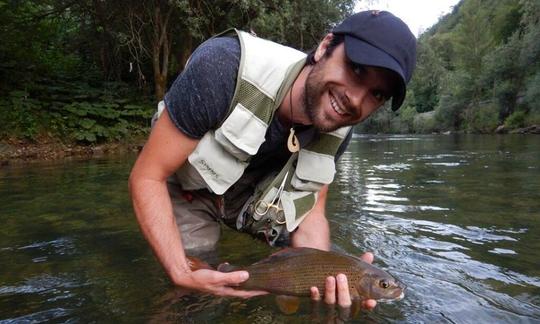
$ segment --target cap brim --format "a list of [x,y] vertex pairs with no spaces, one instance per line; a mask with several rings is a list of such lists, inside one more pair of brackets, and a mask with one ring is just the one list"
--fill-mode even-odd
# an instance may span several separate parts
[[399,83],[392,96],[392,110],[398,110],[404,100],[406,92],[406,84],[403,70],[397,61],[391,56],[382,50],[364,41],[349,35],[345,35],[345,48],[347,57],[355,63],[368,66],[372,66],[385,68],[391,70],[399,75]]

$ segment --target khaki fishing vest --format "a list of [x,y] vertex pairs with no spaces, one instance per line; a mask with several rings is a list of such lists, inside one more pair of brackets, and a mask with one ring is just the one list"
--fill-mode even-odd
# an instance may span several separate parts
[[[239,180],[251,159],[258,151],[265,138],[268,127],[276,111],[290,87],[305,64],[306,53],[259,38],[245,32],[234,30],[240,42],[241,48],[241,56],[235,92],[230,107],[228,116],[217,129],[208,131],[188,158],[188,162],[175,173],[184,190],[206,189],[219,195],[225,193],[233,184]],[[260,193],[259,199],[271,203],[278,191],[280,205],[283,209],[286,221],[286,227],[289,232],[294,230],[316,203],[318,190],[324,185],[329,184],[333,181],[335,172],[335,156],[339,147],[352,127],[344,127],[330,133],[323,133],[292,156],[281,172]],[[285,190],[279,192],[279,186],[285,182]],[[165,106],[160,102],[161,110]]]

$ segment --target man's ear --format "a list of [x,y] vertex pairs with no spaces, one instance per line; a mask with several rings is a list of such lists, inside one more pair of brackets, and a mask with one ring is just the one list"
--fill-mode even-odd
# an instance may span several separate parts
[[315,52],[314,57],[315,62],[318,62],[324,55],[334,36],[332,33],[328,33],[319,44]]

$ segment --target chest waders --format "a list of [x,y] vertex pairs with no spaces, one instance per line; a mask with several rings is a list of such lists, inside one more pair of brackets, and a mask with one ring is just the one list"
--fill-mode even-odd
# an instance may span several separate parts
[[[195,190],[205,188],[218,195],[222,195],[235,183],[239,180],[250,161],[265,140],[266,131],[275,113],[292,84],[305,64],[306,54],[291,48],[268,41],[237,30],[229,30],[222,34],[238,36],[241,47],[241,56],[235,91],[227,117],[217,129],[208,131],[203,137],[184,165],[175,174],[184,190]],[[269,244],[274,245],[279,237],[295,230],[317,202],[317,193],[323,186],[332,182],[335,174],[335,154],[352,127],[343,127],[333,132],[321,133],[298,152],[294,153],[279,173],[268,175],[257,185],[253,196],[248,199],[237,219],[237,229],[265,239]]]

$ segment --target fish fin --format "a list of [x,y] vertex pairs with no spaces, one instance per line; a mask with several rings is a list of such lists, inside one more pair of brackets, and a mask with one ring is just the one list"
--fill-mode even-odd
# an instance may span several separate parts
[[235,266],[228,264],[230,263],[224,262],[226,263],[220,263],[222,264],[218,265],[217,270],[221,272],[225,272],[226,273],[235,271],[239,270],[239,268]]
[[361,297],[357,290],[355,289],[357,288],[351,287],[350,292],[351,299],[361,299]]
[[296,313],[298,311],[300,303],[300,298],[293,296],[282,295],[278,295],[275,299],[278,307],[282,313],[288,315]]
[[275,262],[276,259],[280,259],[284,258],[304,255],[304,256],[309,254],[325,252],[325,251],[320,250],[312,248],[304,247],[295,248],[289,247],[290,248],[285,248],[278,251],[272,254],[268,257],[262,260],[255,263],[256,264],[260,264],[271,263]]
[[357,318],[360,313],[361,309],[362,311],[362,305],[363,301],[360,297],[352,300],[351,311],[351,318]]
[[186,256],[187,261],[188,265],[189,266],[191,271],[195,271],[197,270],[204,269],[213,270],[213,268],[207,263],[198,258],[191,256]]

